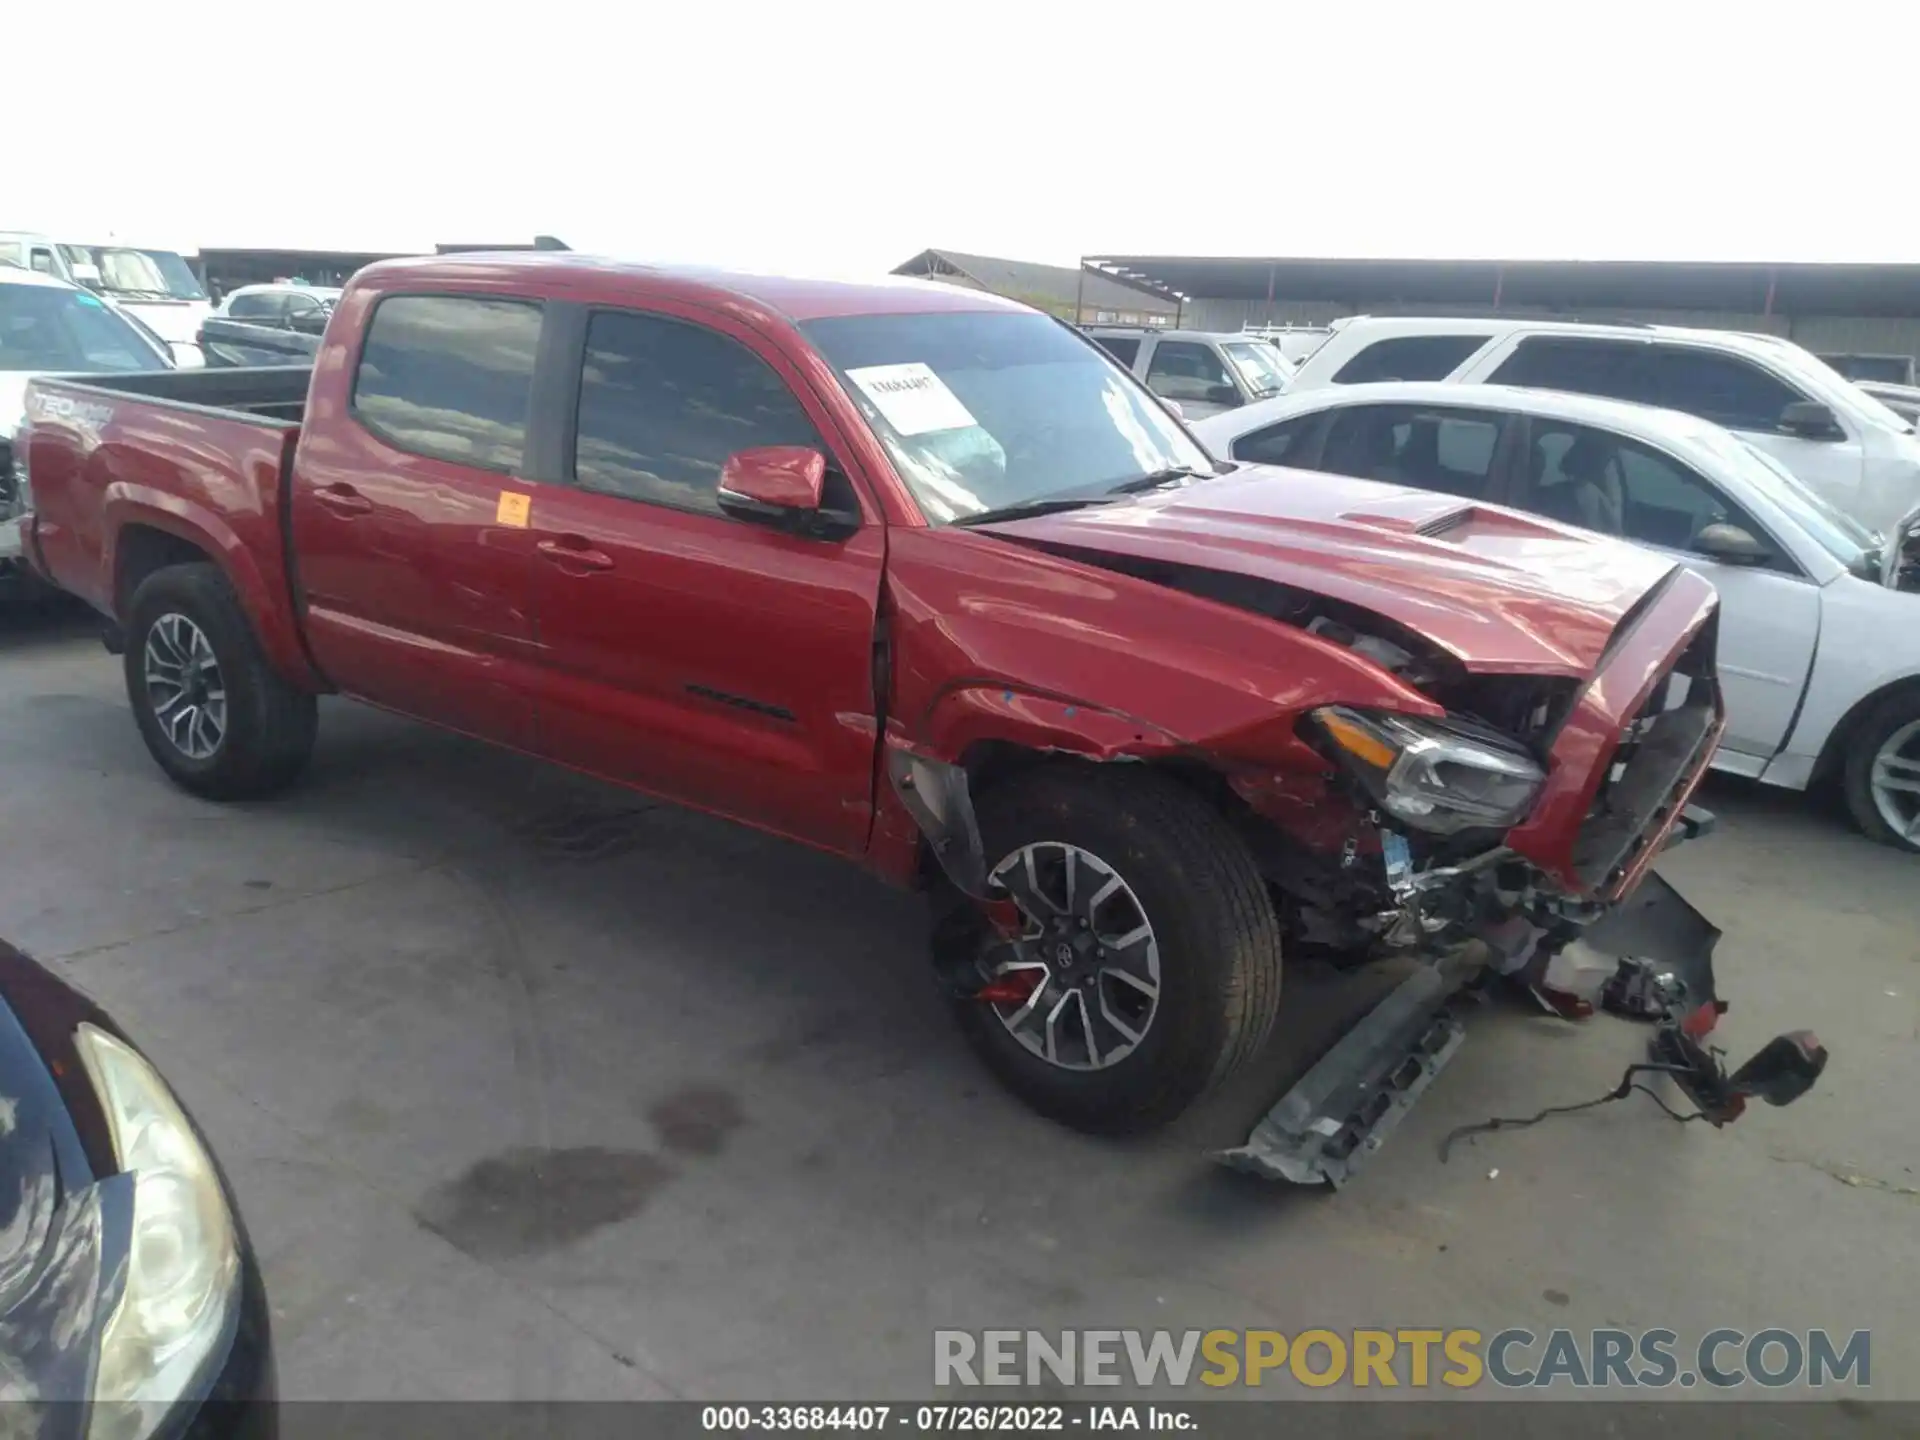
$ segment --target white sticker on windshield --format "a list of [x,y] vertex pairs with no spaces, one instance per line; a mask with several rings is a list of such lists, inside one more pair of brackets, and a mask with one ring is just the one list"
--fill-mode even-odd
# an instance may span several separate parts
[[939,377],[926,364],[917,362],[857,368],[845,372],[869,398],[896,432],[905,436],[976,426],[978,422]]

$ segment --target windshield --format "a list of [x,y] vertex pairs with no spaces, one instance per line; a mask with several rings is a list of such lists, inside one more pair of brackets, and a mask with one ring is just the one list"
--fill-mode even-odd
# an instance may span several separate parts
[[126,319],[112,312],[104,301],[91,294],[53,285],[0,284],[0,370],[47,372],[145,371],[166,368],[166,362]]
[[1729,463],[1843,566],[1857,574],[1877,578],[1877,552],[1881,538],[1810,489],[1776,458],[1728,433],[1716,431],[1701,436],[1703,443]]
[[939,524],[1031,502],[1102,494],[1121,484],[1175,469],[1213,473],[1212,462],[1174,419],[1100,349],[1045,315],[1019,313],[954,312],[836,317],[807,322],[801,328],[838,371],[844,388],[879,437],[929,522]]
[[1225,344],[1222,348],[1256,398],[1263,398],[1280,393],[1291,378],[1286,363],[1278,350],[1270,344],[1251,342]]
[[78,278],[104,293],[132,299],[170,299],[191,301],[206,300],[205,292],[181,255],[170,251],[133,249],[123,247],[62,245],[60,249]]

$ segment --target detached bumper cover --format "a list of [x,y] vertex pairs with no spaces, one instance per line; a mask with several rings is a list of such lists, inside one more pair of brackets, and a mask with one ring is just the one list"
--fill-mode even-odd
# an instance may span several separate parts
[[[1483,970],[1456,952],[1412,974],[1339,1040],[1267,1113],[1241,1145],[1212,1156],[1234,1169],[1297,1184],[1343,1185],[1380,1147],[1463,1044],[1466,1033],[1449,1005],[1461,988]],[[1627,900],[1583,933],[1584,943],[1600,952],[1643,960],[1669,979],[1668,988],[1677,998],[1676,1017],[1695,1041],[1709,1029],[1721,1009],[1712,961],[1721,933],[1657,874],[1649,874]],[[1713,824],[1709,813],[1693,809],[1671,836],[1703,832]]]
[[1411,974],[1346,1034],[1270,1110],[1240,1147],[1214,1153],[1213,1158],[1237,1170],[1297,1184],[1326,1183],[1338,1188],[1376,1152],[1464,1042],[1465,1032],[1446,1004],[1465,981],[1433,965]]

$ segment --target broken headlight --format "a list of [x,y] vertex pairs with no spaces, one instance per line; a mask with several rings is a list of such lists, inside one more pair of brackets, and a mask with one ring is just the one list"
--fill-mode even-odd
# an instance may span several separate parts
[[1383,811],[1412,827],[1439,835],[1471,829],[1508,828],[1526,817],[1545,775],[1529,754],[1492,739],[1465,734],[1449,726],[1413,717],[1360,711],[1338,706],[1316,709],[1311,715],[1322,736]]

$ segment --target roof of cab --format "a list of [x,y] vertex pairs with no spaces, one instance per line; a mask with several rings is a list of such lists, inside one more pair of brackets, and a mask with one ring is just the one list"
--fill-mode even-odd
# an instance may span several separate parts
[[940,312],[1028,312],[1031,308],[988,292],[937,282],[890,276],[858,281],[763,275],[696,266],[652,265],[576,253],[575,252],[467,252],[456,255],[408,257],[378,262],[357,273],[354,282],[377,283],[382,290],[402,288],[410,282],[431,281],[437,287],[462,279],[509,286],[515,281],[571,281],[606,290],[609,299],[626,290],[634,296],[651,293],[712,302],[744,301],[795,322],[838,316]]

